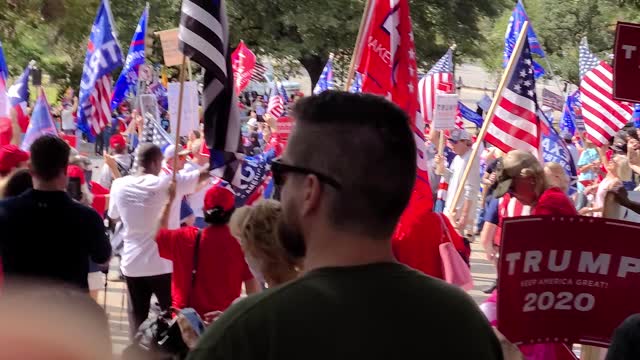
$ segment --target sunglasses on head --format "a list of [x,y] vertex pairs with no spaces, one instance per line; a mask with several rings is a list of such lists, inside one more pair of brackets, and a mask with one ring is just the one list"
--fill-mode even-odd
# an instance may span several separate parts
[[295,173],[305,175],[313,175],[317,177],[320,181],[329,185],[337,189],[341,189],[341,184],[337,181],[331,177],[313,170],[302,167],[287,164],[283,163],[281,159],[277,159],[272,161],[271,165],[271,169],[273,176],[275,186],[282,187],[286,180],[286,173]]

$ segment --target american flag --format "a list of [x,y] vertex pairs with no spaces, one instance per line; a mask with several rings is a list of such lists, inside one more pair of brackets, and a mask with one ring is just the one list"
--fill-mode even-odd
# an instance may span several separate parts
[[437,93],[452,93],[455,89],[454,84],[454,80],[452,54],[452,50],[450,48],[424,77],[420,80],[418,85],[420,105],[420,109],[424,119],[425,123],[431,123],[433,116],[433,110],[435,106],[435,97]]
[[587,72],[598,66],[601,61],[590,51],[587,38],[583,37],[581,40],[579,47],[579,67],[580,79],[583,79]]
[[237,98],[234,93],[234,86],[231,56],[229,49],[228,26],[224,0],[183,0],[179,30],[179,45],[182,52],[203,67],[205,71],[203,86],[204,129],[207,146],[211,149],[233,152],[238,151],[240,146],[240,117],[236,104]]
[[272,116],[277,119],[283,115],[285,109],[283,100],[277,89],[277,87],[274,82],[274,84],[269,100],[266,112]]
[[78,119],[78,127],[90,138],[100,133],[107,125],[111,119],[110,103],[111,99],[111,72],[123,65],[123,58],[121,49],[117,40],[110,9],[109,0],[102,0],[89,39],[80,88]]
[[253,73],[251,77],[251,80],[258,82],[264,81],[265,77],[264,76],[267,69],[265,66],[258,62],[256,62]]
[[[157,146],[163,151],[168,146],[173,144],[173,139],[160,125],[154,118],[152,114],[148,113],[144,115],[144,121],[142,131],[139,140],[139,145],[145,143],[151,143]],[[140,146],[138,146],[135,151],[135,157],[134,166],[132,169],[131,173],[136,173],[138,166],[138,157],[137,152]]]
[[601,146],[607,143],[632,117],[633,111],[633,107],[629,104],[617,101],[612,99],[613,71],[612,67],[607,63],[603,61],[596,67],[585,73],[580,86],[580,97],[582,104],[582,113],[588,137],[596,146]]
[[553,109],[557,111],[562,111],[563,109],[564,104],[564,100],[562,96],[544,88],[542,93],[543,99],[543,105]]
[[514,53],[515,61],[512,71],[506,81],[506,85],[499,97],[497,106],[486,135],[486,141],[497,147],[505,153],[515,149],[526,151],[534,154],[538,154],[539,136],[539,121],[536,114],[537,102],[536,96],[533,63],[527,38],[519,54]]

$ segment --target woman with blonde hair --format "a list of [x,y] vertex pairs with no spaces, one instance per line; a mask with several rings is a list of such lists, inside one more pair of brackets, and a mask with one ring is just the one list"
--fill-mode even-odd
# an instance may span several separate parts
[[630,176],[630,170],[627,157],[623,155],[614,155],[605,165],[607,173],[604,179],[599,183],[594,200],[593,207],[586,207],[579,210],[580,215],[591,215],[595,217],[601,217],[604,206],[604,203],[607,192],[623,184],[622,179]]
[[547,182],[551,185],[559,188],[567,194],[569,187],[569,178],[566,173],[561,164],[554,162],[549,162],[544,165],[544,171],[546,178]]
[[263,200],[253,205],[240,208],[232,215],[230,222],[231,234],[238,239],[244,251],[247,262],[252,270],[265,280],[270,287],[276,286],[295,279],[299,273],[298,264],[284,249],[279,240],[278,226],[282,212],[280,203],[273,200]]

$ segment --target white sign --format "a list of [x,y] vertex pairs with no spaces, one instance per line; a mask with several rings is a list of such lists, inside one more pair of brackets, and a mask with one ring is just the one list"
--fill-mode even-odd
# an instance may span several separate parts
[[[190,131],[199,129],[199,106],[197,84],[195,81],[184,82],[184,89],[182,109],[182,114],[180,132],[180,136],[187,136]],[[175,135],[177,127],[179,101],[180,83],[168,83],[168,97],[169,113],[172,133]]]
[[458,101],[458,94],[436,94],[432,125],[432,130],[438,130],[455,129],[455,120],[457,115]]

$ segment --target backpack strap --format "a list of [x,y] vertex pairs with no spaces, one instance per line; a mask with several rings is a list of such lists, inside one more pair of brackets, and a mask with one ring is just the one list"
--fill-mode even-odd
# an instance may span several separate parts
[[194,289],[198,266],[199,252],[199,248],[202,230],[198,228],[198,230],[195,241],[193,259],[193,265],[191,281],[191,288],[190,290],[188,299],[187,304],[189,307],[191,297],[191,293],[192,293]]

